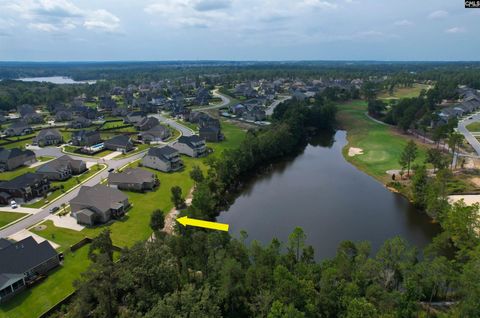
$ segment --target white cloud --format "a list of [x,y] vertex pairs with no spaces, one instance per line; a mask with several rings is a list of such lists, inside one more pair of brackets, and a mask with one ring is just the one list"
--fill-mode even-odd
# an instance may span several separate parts
[[438,11],[431,12],[428,16],[429,19],[441,19],[445,18],[449,15],[447,11],[441,10],[436,10]]
[[69,0],[17,0],[5,6],[5,9],[9,10],[16,14],[22,19],[28,21],[28,27],[34,30],[46,32],[62,32],[72,30],[83,25],[86,29],[96,29],[108,31],[113,31],[120,26],[120,22],[119,18],[104,9],[92,10],[81,9]]
[[412,21],[404,19],[405,20],[399,20],[394,22],[394,25],[397,26],[410,26],[414,24]]
[[87,29],[98,29],[112,32],[118,29],[120,25],[120,19],[111,13],[105,10],[101,9],[92,12],[88,14],[85,20],[84,25]]
[[444,31],[447,33],[453,34],[462,33],[466,32],[466,29],[462,27],[454,27],[450,28]]

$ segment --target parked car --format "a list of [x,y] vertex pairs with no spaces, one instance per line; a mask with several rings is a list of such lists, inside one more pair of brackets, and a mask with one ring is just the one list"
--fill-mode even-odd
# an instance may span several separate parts
[[14,209],[18,208],[18,207],[17,203],[13,200],[11,202],[11,208]]
[[108,170],[108,172],[112,172],[116,169],[112,168]]
[[50,209],[50,213],[54,213],[58,211],[59,209],[59,207],[57,206],[55,207],[54,207]]

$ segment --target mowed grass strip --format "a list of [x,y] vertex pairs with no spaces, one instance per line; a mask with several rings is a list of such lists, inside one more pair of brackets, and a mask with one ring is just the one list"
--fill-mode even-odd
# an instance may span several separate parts
[[[402,168],[398,162],[402,152],[410,137],[402,134],[393,128],[388,126],[377,123],[370,119],[366,116],[367,104],[365,101],[354,101],[338,105],[338,119],[342,129],[347,130],[347,135],[348,143],[343,150],[344,157],[361,170],[381,181],[386,182],[389,178],[385,171]],[[418,150],[417,158],[414,163],[419,164],[423,163],[425,159],[427,147],[417,142]],[[361,148],[364,153],[352,157],[348,156],[348,151],[350,147]]]
[[27,215],[28,214],[23,213],[13,212],[4,212],[0,211],[0,228],[1,228]]

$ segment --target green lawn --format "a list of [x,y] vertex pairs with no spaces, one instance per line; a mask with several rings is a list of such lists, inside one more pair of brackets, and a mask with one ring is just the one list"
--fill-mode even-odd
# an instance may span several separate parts
[[[1,172],[0,175],[0,180],[10,180],[14,178],[29,172],[33,172],[40,167],[38,166],[34,168],[30,168],[26,166],[22,166],[12,171]],[[38,161],[43,162],[53,159],[53,157],[43,157],[41,156],[36,158]]]
[[388,92],[384,92],[377,96],[381,99],[394,99],[407,98],[418,97],[422,89],[428,90],[431,86],[424,84],[420,84],[418,83],[413,85],[413,87],[408,87],[396,88],[394,91],[392,96]]
[[88,255],[89,246],[85,246],[73,253],[66,254],[63,266],[60,267],[51,272],[45,280],[26,290],[17,295],[8,302],[4,304],[0,305],[0,318],[15,318],[38,317],[74,291],[73,282],[80,278],[80,274],[85,271],[89,264]]
[[134,146],[137,148],[133,151],[123,154],[117,156],[113,159],[121,159],[132,156],[153,146],[155,145],[143,144],[139,144]]
[[[398,132],[391,127],[374,122],[365,115],[367,108],[366,102],[362,101],[353,101],[338,106],[338,116],[339,122],[342,128],[347,130],[348,145],[343,149],[344,156],[347,160],[356,166],[361,170],[384,182],[388,181],[387,170],[396,169],[400,169],[400,165],[398,162],[400,155],[409,139],[409,137]],[[427,147],[417,144],[419,148],[418,155],[415,163],[423,163],[424,161]],[[352,157],[348,156],[348,151],[350,147],[362,148],[363,154]]]
[[73,155],[90,158],[101,158],[107,155],[112,153],[113,151],[106,149],[103,150],[93,155],[89,155],[75,152],[75,151],[80,148],[78,147],[73,146],[67,145],[63,147],[63,152],[68,154],[69,153]]
[[475,122],[473,123],[472,123],[466,126],[467,129],[472,132],[480,132],[480,122]]
[[71,177],[71,178],[65,181],[59,182],[52,182],[51,187],[64,185],[64,192],[60,189],[57,190],[48,195],[47,199],[42,199],[34,203],[22,206],[26,207],[33,208],[39,208],[46,204],[46,203],[51,202],[77,185],[81,182],[87,179],[101,170],[99,165],[94,165],[87,171],[80,175]]
[[33,139],[36,135],[36,133],[33,133],[33,134],[22,136],[8,137],[9,140],[13,140],[14,141],[19,139],[28,138],[28,139],[8,144],[3,144],[7,141],[3,140],[0,143],[0,147],[11,149],[12,148],[24,148],[26,144],[31,144]]
[[[42,225],[46,225],[46,229],[38,231],[33,228],[29,229],[34,233],[45,238],[46,239],[60,245],[59,251],[65,252],[69,252],[69,247],[77,243],[86,237],[85,233],[69,229],[57,227],[50,220],[42,223]],[[71,217],[69,216],[63,216],[66,217]]]
[[27,214],[24,213],[10,212],[1,212],[0,210],[0,228],[1,228],[23,217]]

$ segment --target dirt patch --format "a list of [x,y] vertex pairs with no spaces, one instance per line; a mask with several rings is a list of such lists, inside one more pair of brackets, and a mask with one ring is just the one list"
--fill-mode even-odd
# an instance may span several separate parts
[[42,231],[46,229],[48,227],[45,225],[39,225],[33,228],[35,229],[33,230],[38,231]]
[[364,154],[363,153],[363,149],[360,148],[350,147],[348,151],[348,156],[351,157],[358,155]]

